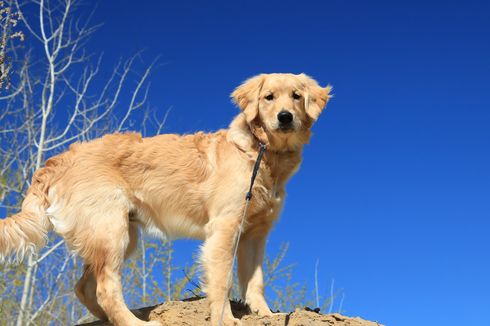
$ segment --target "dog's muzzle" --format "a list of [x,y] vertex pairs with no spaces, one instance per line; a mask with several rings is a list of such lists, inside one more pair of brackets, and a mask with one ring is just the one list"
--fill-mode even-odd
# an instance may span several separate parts
[[281,129],[283,131],[291,131],[293,128],[293,114],[288,111],[282,110],[284,111],[279,112],[277,116],[277,118],[279,122],[279,129]]

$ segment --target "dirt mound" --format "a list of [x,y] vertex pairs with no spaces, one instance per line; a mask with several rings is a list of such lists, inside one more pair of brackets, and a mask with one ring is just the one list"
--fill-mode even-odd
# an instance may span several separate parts
[[[247,307],[240,303],[232,302],[232,309],[235,317],[240,318],[244,326],[250,326],[254,325],[265,326],[311,326],[321,325],[336,326],[382,326],[381,324],[364,320],[358,317],[353,318],[343,316],[339,314],[332,314],[324,315],[308,308],[300,309],[290,313],[278,313],[271,317],[261,317],[250,314]],[[210,318],[209,311],[206,299],[202,298],[195,298],[182,301],[171,301],[158,306],[143,308],[133,312],[142,319],[147,320],[159,320],[165,325],[179,326],[210,325]],[[83,326],[108,326],[112,324],[100,321],[87,324]]]

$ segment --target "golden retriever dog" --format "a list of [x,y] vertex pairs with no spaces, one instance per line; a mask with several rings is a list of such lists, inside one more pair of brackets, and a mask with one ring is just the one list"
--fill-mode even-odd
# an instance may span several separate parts
[[220,324],[223,303],[225,303],[223,325],[237,325],[241,322],[233,316],[228,299],[227,280],[232,266],[234,245],[244,208],[252,171],[261,142],[267,146],[258,174],[238,247],[237,270],[243,298],[254,314],[271,315],[264,296],[262,263],[266,238],[283,205],[286,181],[299,169],[303,146],[309,141],[311,125],[316,121],[330,97],[330,87],[321,87],[311,78],[303,74],[261,74],[246,81],[231,94],[232,98],[241,110],[227,129],[208,134],[200,132],[189,135],[166,134],[145,138],[135,133],[113,134],[88,142],[72,144],[68,151],[48,159],[44,167],[36,171],[19,213],[0,221],[0,254],[2,258],[13,256],[20,258],[27,252],[42,247],[50,230],[54,230],[64,238],[68,247],[84,259],[85,266],[83,274],[74,288],[78,298],[97,318],[110,320],[114,325],[159,325],[157,321],[144,322],[134,316],[124,303],[120,274],[124,259],[135,249],[139,226],[151,233],[161,233],[172,238],[187,237],[205,240],[202,248],[203,284],[208,297],[212,325]]

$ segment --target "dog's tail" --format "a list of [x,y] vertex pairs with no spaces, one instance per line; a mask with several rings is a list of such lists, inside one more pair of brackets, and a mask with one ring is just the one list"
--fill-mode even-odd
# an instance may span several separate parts
[[47,193],[52,182],[54,172],[52,166],[48,166],[49,160],[47,166],[37,170],[33,176],[32,183],[22,204],[22,208],[20,212],[14,215],[4,219],[0,219],[0,261],[7,259],[18,262],[22,260],[26,254],[33,252],[41,248],[46,244],[48,232],[52,229],[52,225],[45,211],[49,205]]

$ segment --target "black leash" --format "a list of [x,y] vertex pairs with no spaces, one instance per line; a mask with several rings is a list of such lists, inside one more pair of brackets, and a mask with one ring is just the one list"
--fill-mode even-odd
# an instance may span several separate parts
[[219,326],[223,325],[224,312],[226,303],[228,299],[228,295],[231,285],[234,265],[236,258],[238,246],[243,228],[244,223],[250,201],[252,197],[252,189],[259,169],[262,158],[266,149],[266,145],[261,142],[258,143],[260,147],[258,156],[255,163],[252,174],[251,179],[249,191],[247,192],[245,200],[246,200],[244,208],[242,217],[235,241],[233,258],[231,268],[229,274],[227,288],[227,292],[223,303]]
[[252,191],[253,185],[255,181],[262,158],[266,149],[266,145],[260,142],[259,145],[260,146],[259,153],[254,166],[251,178],[251,181],[249,190],[246,196],[246,201],[250,201],[252,197]]

